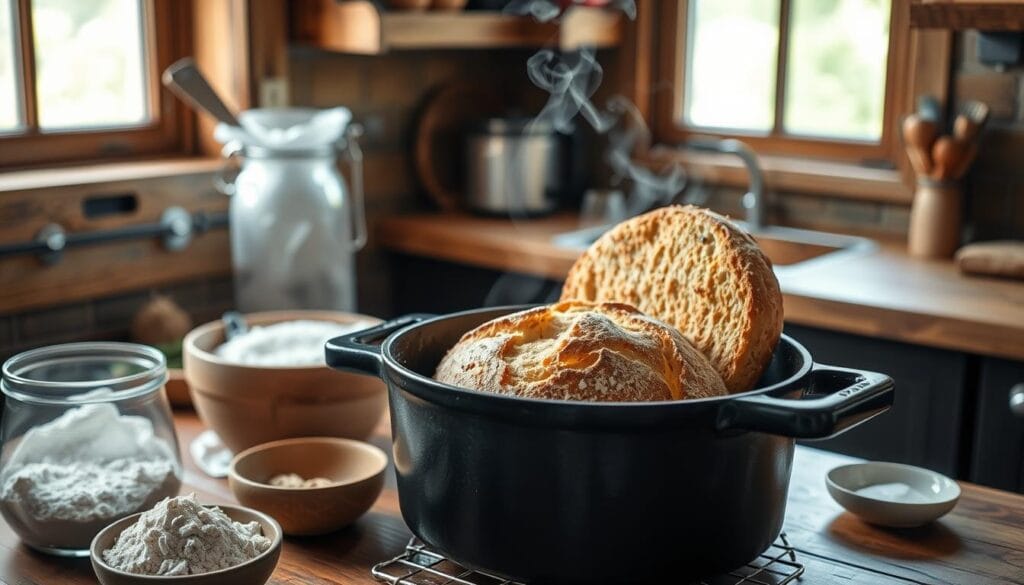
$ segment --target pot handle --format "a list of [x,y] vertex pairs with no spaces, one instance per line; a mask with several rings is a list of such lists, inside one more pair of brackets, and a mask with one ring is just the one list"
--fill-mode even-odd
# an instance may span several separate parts
[[406,327],[435,317],[435,315],[417,313],[396,318],[366,329],[331,339],[325,345],[326,364],[331,368],[359,374],[381,377],[382,371],[382,361],[380,343],[391,334]]
[[894,384],[892,379],[884,374],[819,364],[815,364],[810,372],[809,387],[802,399],[785,399],[762,395],[735,398],[727,401],[719,408],[716,426],[719,430],[735,429],[760,432],[805,439],[833,437],[888,410],[894,402]]

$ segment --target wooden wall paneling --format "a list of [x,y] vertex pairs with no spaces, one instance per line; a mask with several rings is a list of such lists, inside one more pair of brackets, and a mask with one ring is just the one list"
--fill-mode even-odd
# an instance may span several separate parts
[[911,25],[915,27],[954,30],[974,29],[996,31],[1024,30],[1024,3],[1020,0],[911,0]]
[[[252,107],[254,103],[250,81],[252,77],[248,55],[250,39],[248,22],[249,16],[249,2],[245,0],[193,0],[193,56],[198,66],[227,105],[234,110],[239,111]],[[197,119],[198,134],[197,139],[199,151],[209,155],[218,155],[222,146],[213,139],[213,130],[217,122],[205,114],[198,114]]]
[[624,41],[619,51],[618,59],[620,75],[617,86],[623,89],[626,95],[633,103],[643,118],[649,121],[652,103],[654,71],[655,21],[654,17],[657,10],[653,0],[637,0],[637,19],[627,24],[624,33]]
[[279,107],[289,104],[288,77],[288,55],[287,51],[288,37],[288,3],[284,0],[249,0],[250,71],[252,76],[251,80],[250,95],[254,96],[254,105],[261,107]]
[[[156,238],[90,245],[66,250],[60,262],[47,266],[32,254],[0,258],[0,314],[9,314],[29,309],[92,299],[100,296],[164,285],[183,280],[230,274],[231,266],[227,230],[217,229],[196,237],[185,250],[176,253],[165,250]],[[206,169],[148,177],[144,180],[129,179],[56,187],[31,188],[4,193],[0,200],[0,242],[9,243],[32,240],[45,224],[57,223],[70,233],[110,229],[132,224],[156,222],[167,207],[179,206],[191,211],[226,211],[229,199],[213,189],[212,170],[220,163],[210,162]],[[135,194],[138,207],[132,212],[91,218],[85,216],[81,205],[87,197]]]

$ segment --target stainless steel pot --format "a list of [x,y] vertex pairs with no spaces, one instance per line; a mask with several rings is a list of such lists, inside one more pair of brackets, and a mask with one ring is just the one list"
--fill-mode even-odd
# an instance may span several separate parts
[[561,156],[558,137],[549,124],[528,119],[508,118],[490,118],[469,132],[467,138],[466,161],[467,176],[465,196],[468,208],[485,214],[540,215],[555,210],[563,186]]
[[482,323],[524,307],[507,307],[469,311],[440,317],[412,315],[329,341],[326,347],[327,363],[334,368],[381,377],[388,385],[394,456],[401,512],[412,533],[465,566],[485,569],[533,583],[682,583],[735,568],[757,557],[779,534],[784,516],[795,438],[828,438],[886,411],[893,402],[893,380],[878,373],[815,364],[806,348],[784,335],[756,389],[728,396],[672,402],[632,403],[573,402],[522,398],[455,387],[431,379],[439,360],[464,333]]

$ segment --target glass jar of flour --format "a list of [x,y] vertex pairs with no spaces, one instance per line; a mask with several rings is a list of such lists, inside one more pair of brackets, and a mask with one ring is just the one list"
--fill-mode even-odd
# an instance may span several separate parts
[[[239,114],[240,127],[218,126],[216,137],[224,143],[226,156],[241,159],[241,169],[234,181],[221,180],[220,189],[232,197],[229,210],[232,260],[237,308],[244,312],[292,309],[356,311],[355,254],[366,242],[362,186],[362,156],[357,139],[362,128],[349,124],[351,113],[344,107],[323,110],[300,108],[270,108],[249,110]],[[338,167],[339,159],[347,166],[350,183],[346,182]]]
[[164,355],[154,348],[130,343],[90,342],[51,346],[20,353],[3,364],[0,387],[5,397],[0,436],[3,446],[0,455],[0,512],[24,543],[43,552],[65,556],[88,556],[90,542],[98,531],[120,518],[148,509],[165,497],[176,496],[181,484],[182,465],[168,402],[164,390],[167,375]]

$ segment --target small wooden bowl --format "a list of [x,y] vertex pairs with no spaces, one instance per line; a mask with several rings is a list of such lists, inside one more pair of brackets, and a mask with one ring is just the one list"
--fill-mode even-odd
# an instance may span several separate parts
[[[351,524],[371,507],[381,492],[388,460],[387,455],[377,447],[360,441],[330,437],[317,437],[280,440],[254,447],[237,455],[232,462],[228,476],[230,488],[239,502],[273,516],[288,535],[318,535],[335,531]],[[332,481],[332,485],[316,488],[291,488],[271,486],[268,481],[276,475],[294,473],[306,479],[321,477]]]
[[220,509],[234,521],[242,523],[258,522],[261,526],[263,535],[271,540],[271,547],[260,555],[244,563],[229,568],[196,575],[168,576],[138,575],[114,569],[103,561],[102,552],[112,547],[116,539],[125,529],[138,520],[141,513],[126,517],[108,526],[96,535],[90,546],[90,555],[92,566],[101,585],[154,585],[160,583],[179,585],[262,585],[269,580],[278,563],[282,544],[282,529],[273,518],[257,511],[235,506],[219,505]]

